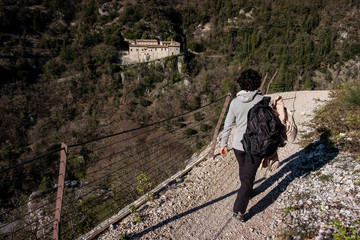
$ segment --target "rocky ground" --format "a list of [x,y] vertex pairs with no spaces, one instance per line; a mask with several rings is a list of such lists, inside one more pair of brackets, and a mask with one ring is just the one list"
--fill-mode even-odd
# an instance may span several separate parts
[[241,223],[232,217],[232,209],[236,194],[239,187],[238,166],[232,150],[226,158],[222,157],[218,154],[212,159],[207,159],[191,170],[188,175],[169,186],[135,212],[121,221],[113,225],[101,234],[98,239],[244,239],[331,239],[333,233],[346,235],[352,232],[360,234],[360,222],[356,222],[360,217],[360,174],[359,157],[339,152],[334,148],[327,144],[323,137],[303,149],[299,144],[301,136],[305,134],[311,130],[310,123],[315,111],[321,107],[328,98],[328,91],[290,92],[281,94],[285,100],[285,105],[293,112],[299,131],[298,137],[294,144],[288,144],[283,148],[279,149],[281,164],[279,168],[273,172],[263,169],[258,171],[254,187],[254,195],[250,201],[246,215],[246,223]]

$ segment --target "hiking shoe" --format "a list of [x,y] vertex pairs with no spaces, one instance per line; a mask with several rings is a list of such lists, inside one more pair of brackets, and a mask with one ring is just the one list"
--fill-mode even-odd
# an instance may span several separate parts
[[241,222],[245,222],[245,219],[242,213],[240,212],[236,213],[233,213],[233,217],[239,221]]

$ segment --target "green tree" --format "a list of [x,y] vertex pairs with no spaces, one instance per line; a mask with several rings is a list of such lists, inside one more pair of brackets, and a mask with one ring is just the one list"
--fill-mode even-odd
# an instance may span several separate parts
[[120,27],[117,25],[111,25],[113,26],[108,26],[104,28],[103,35],[103,37],[105,44],[112,46],[113,46],[118,50],[126,50],[128,49],[128,45],[127,43],[122,36]]
[[115,47],[104,44],[98,44],[100,45],[96,45],[91,51],[92,58],[95,62],[96,67],[97,66],[100,66],[106,63],[110,64],[110,63],[114,61],[117,56],[117,52]]
[[45,75],[49,78],[55,78],[60,76],[65,70],[65,66],[58,61],[59,60],[54,59],[53,60],[49,60],[44,66],[44,71]]
[[306,74],[303,81],[304,81],[303,88],[305,90],[311,90],[312,88],[312,82],[310,76],[307,74]]

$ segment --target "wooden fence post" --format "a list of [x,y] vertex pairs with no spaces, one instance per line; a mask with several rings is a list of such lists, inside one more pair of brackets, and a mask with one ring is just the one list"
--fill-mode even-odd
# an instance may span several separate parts
[[266,81],[268,74],[267,72],[263,80],[259,89],[263,92],[263,87]]
[[269,82],[267,88],[265,95],[267,95],[269,91],[271,85],[274,79],[278,72],[277,69],[275,73]]
[[61,146],[62,149],[60,155],[59,171],[57,192],[56,205],[55,212],[55,216],[53,224],[53,239],[55,240],[59,240],[60,238],[60,228],[61,214],[63,195],[64,190],[65,174],[66,170],[67,150],[68,148],[66,144],[62,143]]
[[231,95],[231,93],[228,93],[228,94],[225,101],[220,117],[217,123],[217,125],[215,129],[212,141],[212,145],[208,156],[209,158],[213,158],[214,156],[215,149],[216,145],[216,141],[220,127],[224,117],[225,113],[230,101]]

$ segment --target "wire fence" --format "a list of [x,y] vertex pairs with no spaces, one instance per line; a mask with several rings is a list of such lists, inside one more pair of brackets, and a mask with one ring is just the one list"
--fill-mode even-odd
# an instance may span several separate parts
[[217,122],[220,114],[224,97],[198,109],[167,119],[141,127],[105,136],[85,142],[68,146],[67,151],[65,185],[62,201],[57,196],[58,187],[57,182],[59,174],[59,153],[65,149],[58,146],[52,151],[21,163],[0,170],[1,186],[1,193],[5,192],[8,196],[1,196],[0,229],[1,239],[46,239],[51,238],[54,225],[54,214],[57,201],[61,201],[61,210],[60,235],[61,239],[74,239],[87,232],[148,192],[163,181],[186,167],[196,153],[200,151],[210,143]]
[[58,175],[59,161],[59,153],[62,148],[58,148],[48,153],[5,169],[1,170],[1,200],[0,227],[1,239],[45,239],[52,235],[52,226],[54,218],[54,211],[56,199],[56,195],[57,187],[56,182],[53,178]]

